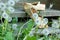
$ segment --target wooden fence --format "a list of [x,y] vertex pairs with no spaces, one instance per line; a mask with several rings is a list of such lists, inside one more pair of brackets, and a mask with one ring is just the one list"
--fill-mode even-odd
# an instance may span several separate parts
[[[24,10],[23,12],[23,5],[21,5],[25,2],[32,2],[41,1],[41,3],[43,3],[47,4],[48,2],[48,0],[20,0],[19,2],[15,4],[14,8],[16,9],[15,12],[10,14],[12,18],[13,17],[28,17],[25,12]],[[40,15],[43,16],[47,17],[54,16],[60,16],[60,11],[59,10],[47,9],[44,11],[40,11]],[[1,14],[0,13],[0,15],[1,15]]]

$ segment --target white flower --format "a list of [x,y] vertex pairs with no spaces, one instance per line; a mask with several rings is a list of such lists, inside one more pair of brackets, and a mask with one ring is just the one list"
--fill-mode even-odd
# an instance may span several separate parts
[[7,4],[11,6],[14,6],[15,5],[15,1],[13,0],[9,0]]
[[55,31],[54,29],[55,33],[60,33],[60,29],[55,29]]
[[38,25],[42,24],[41,23],[41,20],[39,18],[35,20],[35,24]]
[[38,15],[39,14],[36,13],[32,14],[32,17],[35,19],[39,18],[38,17]]
[[12,29],[15,30],[17,29],[17,24],[12,24]]
[[59,21],[54,19],[52,21],[53,23],[57,23]]
[[2,17],[6,19],[10,16],[5,12],[3,12]]
[[4,5],[4,3],[2,2],[0,2],[0,7],[1,9]]
[[59,28],[59,25],[58,20],[52,20],[52,27],[57,28]]
[[8,10],[12,13],[16,10],[12,7],[8,7]]
[[41,33],[47,36],[50,32],[49,31],[48,29],[44,29]]
[[54,23],[53,22],[52,27],[57,28],[59,28],[59,24],[58,23]]
[[10,18],[9,16],[7,20],[9,21],[7,22],[9,22],[13,21],[12,20],[11,16]]
[[35,33],[40,34],[41,33],[41,29],[37,29],[39,30]]
[[29,35],[30,37],[34,36],[35,31],[30,31]]
[[3,12],[4,10],[5,12],[6,6],[2,1],[0,4],[0,8]]
[[34,36],[35,30],[35,28],[32,28],[29,34],[30,37]]
[[30,37],[34,36],[32,32],[31,31],[29,35]]
[[6,4],[6,8],[10,7],[10,4],[9,6],[7,2]]
[[2,17],[8,20],[8,22],[11,22],[12,18],[11,17],[10,18],[8,14],[4,11],[2,15]]
[[47,25],[46,24],[48,23],[48,19],[46,18],[43,19],[43,24]]

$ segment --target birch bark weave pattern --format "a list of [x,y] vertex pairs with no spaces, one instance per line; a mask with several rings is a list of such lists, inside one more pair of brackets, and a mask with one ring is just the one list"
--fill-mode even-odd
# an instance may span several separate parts
[[38,10],[45,10],[45,4],[40,4],[40,2],[35,2],[33,3],[24,3],[24,8],[26,12],[27,12],[30,17],[31,19],[32,17],[32,19],[35,23],[37,27],[42,28],[48,27],[47,22],[48,24],[48,19],[46,18],[41,17],[43,16],[39,17],[38,12]]

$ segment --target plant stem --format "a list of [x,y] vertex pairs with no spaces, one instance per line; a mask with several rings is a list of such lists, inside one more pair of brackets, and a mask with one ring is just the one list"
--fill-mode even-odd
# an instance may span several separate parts
[[[30,21],[26,22],[22,27],[21,26],[19,32],[18,33],[17,40],[18,40],[19,36],[20,35],[22,30],[24,26],[25,25]],[[30,20],[31,20],[31,19],[30,18]]]

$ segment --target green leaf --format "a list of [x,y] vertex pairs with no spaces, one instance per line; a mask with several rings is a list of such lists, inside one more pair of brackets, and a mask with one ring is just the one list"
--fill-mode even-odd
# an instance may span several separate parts
[[28,28],[27,26],[28,30],[32,30],[31,29],[34,25],[34,24],[33,20],[29,20],[29,22],[27,24]]
[[17,23],[18,22],[18,18],[16,17],[14,17],[12,21],[12,23]]
[[32,20],[31,18],[27,23],[27,24],[24,25],[27,26],[26,28],[22,30],[24,33],[24,34],[28,34],[31,29],[33,28],[34,24],[34,22]]
[[0,36],[0,40],[3,40],[3,38],[4,37]]
[[5,36],[4,40],[14,40],[14,36],[13,36],[12,32],[7,32]]
[[38,39],[34,36],[30,37],[29,35],[26,40],[36,40]]

